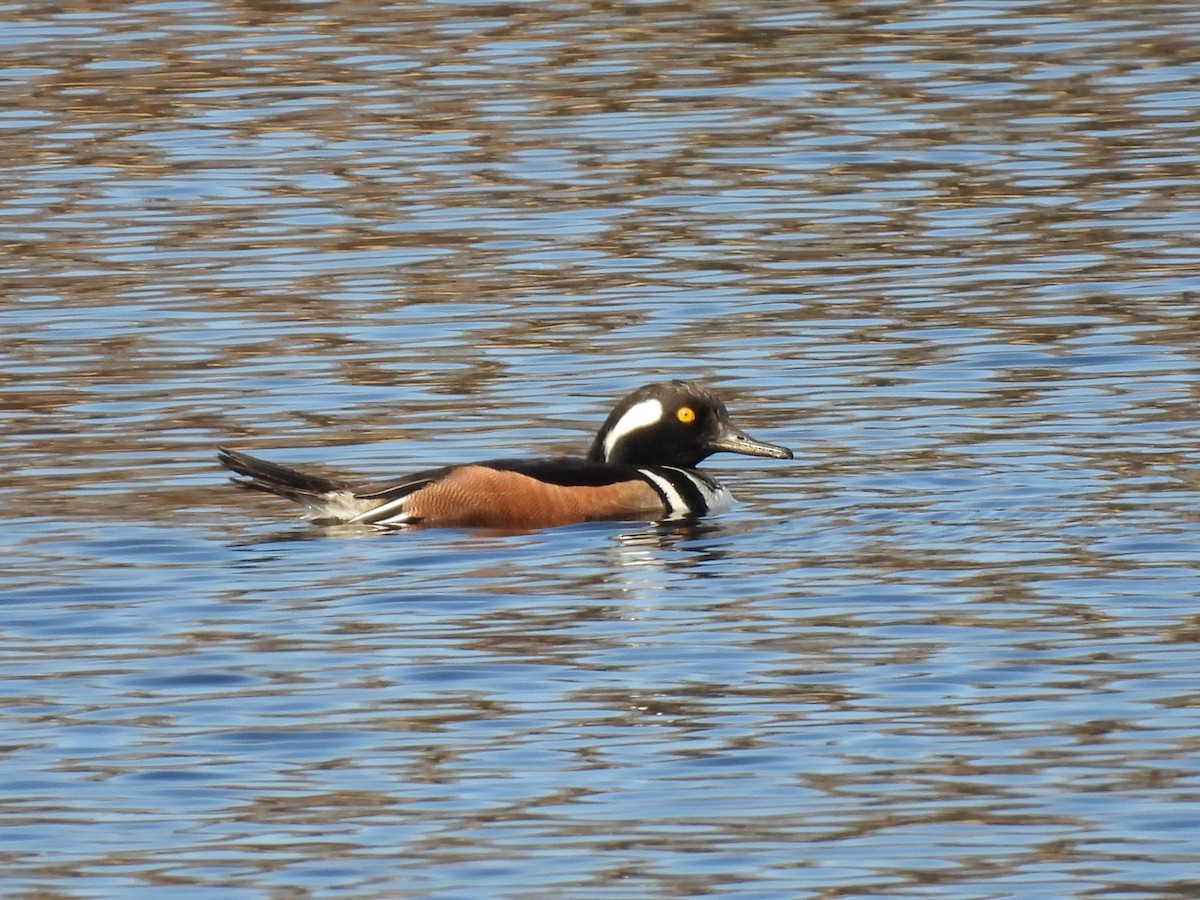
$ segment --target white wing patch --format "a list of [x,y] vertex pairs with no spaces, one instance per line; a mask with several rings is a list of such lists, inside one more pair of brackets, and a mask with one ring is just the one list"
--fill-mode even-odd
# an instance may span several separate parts
[[660,401],[656,399],[647,399],[636,404],[624,413],[606,436],[604,441],[605,461],[609,459],[615,446],[625,437],[631,433],[647,426],[658,423],[663,417],[663,407]]
[[410,494],[406,494],[400,498],[366,510],[360,513],[349,520],[348,524],[395,525],[405,524],[408,520],[408,514],[404,508],[406,502],[409,498]]

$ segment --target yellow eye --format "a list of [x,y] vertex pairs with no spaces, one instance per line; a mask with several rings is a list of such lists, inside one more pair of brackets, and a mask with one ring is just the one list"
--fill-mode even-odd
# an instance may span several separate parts
[[695,411],[686,405],[677,409],[676,416],[679,421],[684,424],[690,424],[695,420],[696,416]]

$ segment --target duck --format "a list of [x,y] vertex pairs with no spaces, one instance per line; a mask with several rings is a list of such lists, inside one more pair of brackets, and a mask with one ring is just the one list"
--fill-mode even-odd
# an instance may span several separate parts
[[587,455],[493,460],[429,469],[386,482],[368,483],[313,474],[226,447],[218,448],[218,461],[237,476],[230,480],[240,488],[269,493],[304,504],[314,525],[366,525],[378,529],[435,527],[525,530],[605,520],[665,521],[698,518],[727,508],[732,499],[727,489],[697,466],[717,451],[775,459],[794,459],[791,449],[754,439],[733,425],[724,402],[711,390],[693,382],[674,380],[644,385],[626,396],[614,407],[595,436]]

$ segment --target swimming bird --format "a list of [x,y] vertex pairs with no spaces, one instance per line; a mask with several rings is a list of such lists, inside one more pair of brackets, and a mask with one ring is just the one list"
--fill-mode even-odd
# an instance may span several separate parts
[[310,474],[224,447],[217,452],[220,463],[240,476],[231,480],[240,487],[274,494],[305,504],[316,524],[357,524],[380,527],[431,526],[512,529],[540,528],[597,520],[668,520],[701,516],[729,505],[729,491],[696,466],[718,451],[781,459],[794,458],[791,449],[755,440],[733,426],[724,403],[710,389],[686,381],[671,381],[646,385],[620,400],[599,430],[586,457],[563,456],[528,459],[501,459],[425,470],[387,483],[367,484]]

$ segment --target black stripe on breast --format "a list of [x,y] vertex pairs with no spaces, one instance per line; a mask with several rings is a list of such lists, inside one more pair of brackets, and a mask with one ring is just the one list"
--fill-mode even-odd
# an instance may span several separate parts
[[721,490],[715,481],[697,470],[688,470],[687,474],[678,469],[663,467],[642,467],[638,472],[659,494],[662,498],[666,509],[672,510],[677,504],[654,478],[660,479],[667,482],[693,515],[702,516],[709,512],[708,499],[689,475],[713,487],[714,492]]
[[639,479],[643,481],[647,484],[657,493],[662,504],[664,512],[668,514],[672,513],[675,504],[665,488],[653,478],[649,477],[644,470],[638,470],[637,474]]

